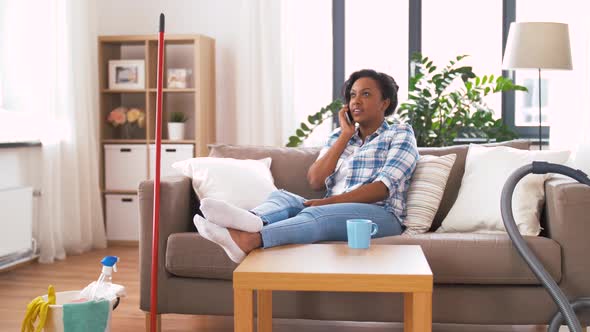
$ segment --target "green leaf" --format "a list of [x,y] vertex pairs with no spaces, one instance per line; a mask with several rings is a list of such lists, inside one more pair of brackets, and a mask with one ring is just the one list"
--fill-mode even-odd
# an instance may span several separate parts
[[488,79],[488,76],[486,75],[484,75],[482,81],[482,83],[480,84],[485,85]]
[[297,136],[301,137],[305,137],[306,136],[304,132],[300,129],[297,129],[296,132]]
[[310,131],[311,131],[308,126],[304,123],[302,121],[301,126],[301,128],[304,130],[309,132]]
[[297,136],[290,136],[289,139],[289,141],[286,146],[289,147],[295,147],[299,146],[302,142]]
[[480,85],[481,81],[479,77],[476,77],[475,80],[475,85],[478,86]]

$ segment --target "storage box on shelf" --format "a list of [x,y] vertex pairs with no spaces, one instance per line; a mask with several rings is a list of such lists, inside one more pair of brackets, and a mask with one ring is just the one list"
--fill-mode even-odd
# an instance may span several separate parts
[[[100,152],[100,184],[103,194],[108,240],[137,241],[137,229],[132,227],[137,224],[137,210],[133,215],[129,212],[124,218],[120,212],[130,208],[129,199],[136,203],[137,186],[139,182],[154,176],[155,147],[151,147],[155,142],[157,42],[157,35],[137,35],[133,36],[99,36],[98,41],[99,88],[100,99],[98,119],[100,126],[100,137],[103,147]],[[208,154],[207,145],[215,142],[215,40],[201,35],[166,35],[165,40],[162,134],[163,141],[162,154],[162,176],[177,174],[170,166],[175,161]],[[137,72],[143,77],[144,86],[129,88],[113,87],[109,85],[109,64],[110,60],[143,60],[143,72]],[[171,112],[183,112],[189,118],[185,124],[185,139],[173,141],[168,140],[167,124]],[[114,126],[107,121],[110,112],[119,107],[135,108],[140,111],[143,121],[137,121],[137,117],[131,117],[132,122]],[[167,84],[168,74],[185,79],[182,84]],[[124,194],[123,198],[114,196]]]
[[129,195],[107,194],[106,196],[106,223],[107,237],[109,240],[124,241],[139,241],[139,211],[137,195]]
[[119,144],[109,144],[104,145],[105,155],[105,189],[108,191],[136,191],[140,182],[148,178],[147,169],[147,150],[145,145],[141,144],[131,144],[127,145]]
[[[183,175],[171,166],[175,162],[193,158],[193,144],[163,144],[161,147],[161,177],[170,176]],[[152,180],[155,176],[155,161],[154,163],[156,149],[155,144],[151,144],[149,152],[150,157],[149,170],[150,168],[149,177]]]

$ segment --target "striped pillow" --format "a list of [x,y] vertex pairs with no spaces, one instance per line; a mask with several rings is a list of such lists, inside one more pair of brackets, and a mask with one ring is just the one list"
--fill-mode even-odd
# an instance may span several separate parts
[[403,235],[409,235],[425,233],[429,230],[440,204],[446,185],[451,170],[456,158],[456,153],[443,156],[424,155],[420,157],[418,162],[409,187],[406,201],[407,215],[404,221],[406,228]]

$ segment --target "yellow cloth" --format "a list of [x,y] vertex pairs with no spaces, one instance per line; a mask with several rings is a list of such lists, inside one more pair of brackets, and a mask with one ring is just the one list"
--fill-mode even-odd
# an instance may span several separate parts
[[[48,302],[44,301],[42,297],[37,297],[27,305],[27,310],[23,321],[21,327],[21,332],[41,332],[45,325],[47,317],[49,306],[56,303],[56,299],[54,287],[51,284],[48,288]],[[37,327],[34,326],[35,322],[39,317],[39,323]]]

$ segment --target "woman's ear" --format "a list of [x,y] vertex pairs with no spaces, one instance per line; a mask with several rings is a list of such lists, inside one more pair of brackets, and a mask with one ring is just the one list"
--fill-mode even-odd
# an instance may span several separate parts
[[391,103],[391,102],[390,98],[388,98],[383,101],[383,107],[382,111],[385,112]]

